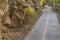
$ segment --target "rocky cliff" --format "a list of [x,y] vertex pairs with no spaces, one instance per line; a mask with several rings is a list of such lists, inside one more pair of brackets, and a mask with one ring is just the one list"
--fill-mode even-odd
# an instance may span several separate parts
[[2,40],[22,40],[28,32],[32,27],[31,26],[35,24],[36,20],[36,18],[37,20],[40,15],[41,15],[42,11],[41,12],[42,8],[42,7],[39,2],[41,1],[39,0],[0,0],[0,15],[1,21],[0,19],[2,27],[2,33],[1,31],[2,35]]

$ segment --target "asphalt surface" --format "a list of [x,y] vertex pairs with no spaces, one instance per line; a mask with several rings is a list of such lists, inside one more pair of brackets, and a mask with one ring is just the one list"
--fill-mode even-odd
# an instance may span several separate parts
[[52,8],[49,6],[44,6],[47,7],[42,10],[43,12],[43,14],[39,19],[36,24],[32,29],[27,35],[25,39],[23,40],[60,40],[60,27],[57,25],[59,25],[56,14],[54,14],[56,13],[51,10]]

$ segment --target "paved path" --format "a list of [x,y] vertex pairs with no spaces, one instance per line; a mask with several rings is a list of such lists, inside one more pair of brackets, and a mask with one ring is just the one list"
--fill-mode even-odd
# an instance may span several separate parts
[[32,29],[28,34],[24,40],[60,40],[60,26],[59,28],[58,24],[59,26],[56,14],[52,11],[51,12],[51,7],[47,6],[44,6],[47,8],[43,9],[43,14],[39,19],[34,27],[33,29],[32,27]]

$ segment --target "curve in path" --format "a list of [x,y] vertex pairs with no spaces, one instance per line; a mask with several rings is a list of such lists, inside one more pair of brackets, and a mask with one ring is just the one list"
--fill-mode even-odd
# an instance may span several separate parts
[[60,40],[60,32],[59,29],[60,31],[58,24],[59,26],[58,22],[57,17],[55,13],[56,12],[51,11],[52,8],[49,6],[45,6],[46,8],[42,10],[43,12],[43,14],[39,19],[36,24],[28,34],[24,40]]

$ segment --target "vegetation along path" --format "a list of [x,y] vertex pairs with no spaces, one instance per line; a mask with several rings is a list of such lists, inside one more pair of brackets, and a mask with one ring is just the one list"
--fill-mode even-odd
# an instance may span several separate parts
[[56,13],[51,10],[53,8],[49,6],[44,6],[47,7],[43,9],[43,14],[39,19],[36,24],[28,34],[24,40],[60,40],[60,30],[58,25],[59,25],[56,14],[54,14]]

